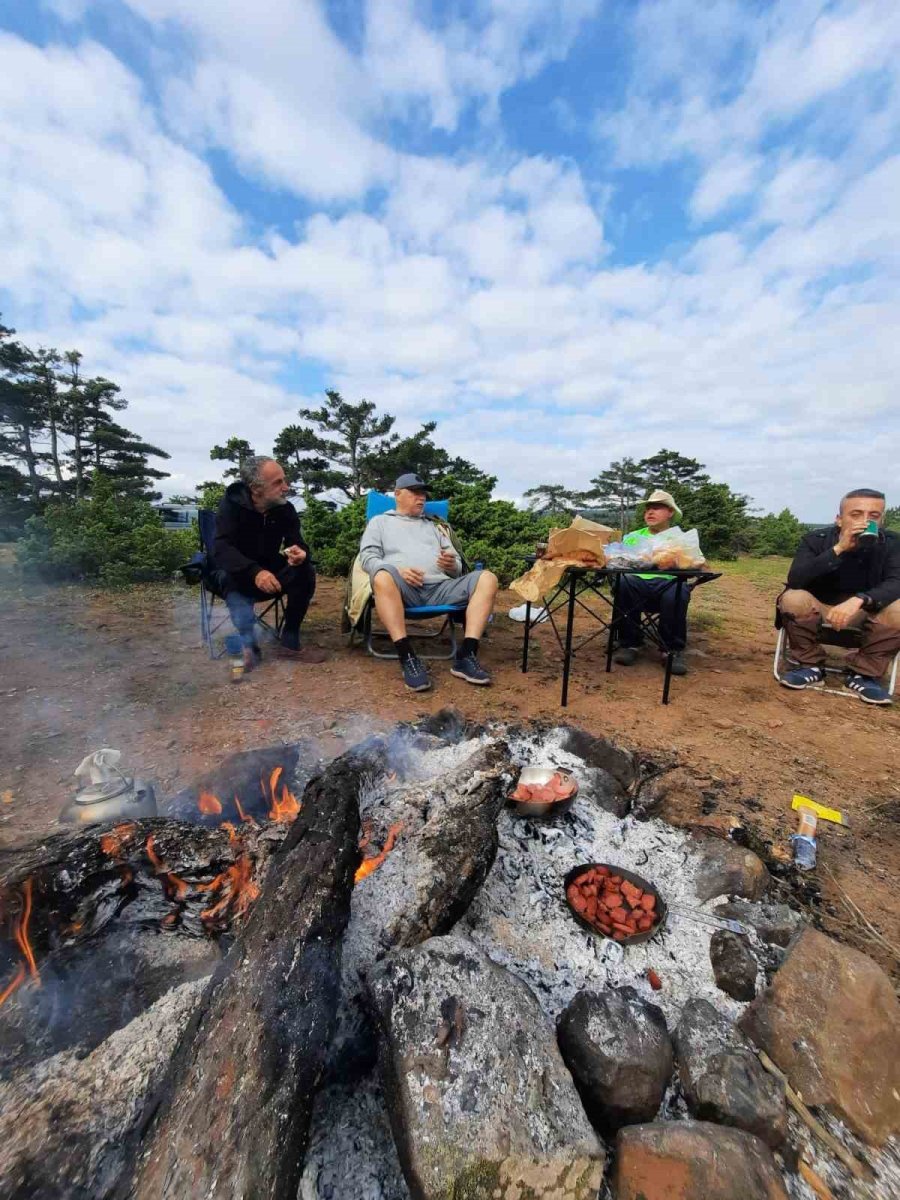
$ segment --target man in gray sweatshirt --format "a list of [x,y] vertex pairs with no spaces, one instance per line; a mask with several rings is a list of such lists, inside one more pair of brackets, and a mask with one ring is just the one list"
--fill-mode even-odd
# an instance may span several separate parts
[[479,642],[491,612],[498,585],[497,577],[490,571],[478,570],[462,575],[462,561],[438,523],[424,512],[428,488],[422,479],[412,472],[399,476],[395,484],[396,509],[375,517],[368,523],[361,542],[360,561],[372,580],[376,611],[395,646],[407,688],[418,692],[430,689],[431,681],[425,665],[412,651],[406,632],[404,607],[467,604],[464,639],[454,659],[451,674],[472,684],[486,686],[492,680],[477,659]]

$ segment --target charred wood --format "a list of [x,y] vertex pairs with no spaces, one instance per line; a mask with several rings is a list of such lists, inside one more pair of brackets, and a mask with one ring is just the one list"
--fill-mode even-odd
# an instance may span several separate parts
[[295,1200],[314,1097],[320,1079],[339,994],[341,938],[349,916],[350,895],[358,859],[360,759],[346,755],[306,788],[302,809],[278,855],[272,860],[262,893],[242,933],[208,987],[179,1044],[163,1087],[147,1109],[134,1179],[121,1193],[144,1200],[200,1195],[211,1198],[264,1197]]

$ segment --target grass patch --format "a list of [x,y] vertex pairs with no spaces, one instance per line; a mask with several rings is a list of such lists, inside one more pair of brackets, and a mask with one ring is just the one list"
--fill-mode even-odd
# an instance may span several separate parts
[[769,556],[757,558],[749,556],[743,556],[733,561],[712,563],[711,568],[729,576],[738,576],[747,580],[753,587],[774,597],[784,585],[792,559],[781,556]]

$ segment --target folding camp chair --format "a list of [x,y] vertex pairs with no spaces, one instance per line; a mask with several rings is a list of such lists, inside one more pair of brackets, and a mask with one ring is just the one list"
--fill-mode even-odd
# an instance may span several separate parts
[[[229,652],[226,638],[217,650],[215,637],[229,622],[230,618],[224,602],[221,577],[222,573],[214,568],[212,550],[215,533],[215,514],[212,510],[200,509],[198,519],[200,550],[183,571],[189,582],[200,582],[200,621],[202,637],[211,659],[219,659]],[[264,603],[264,607],[255,613],[255,621],[270,635],[277,638],[280,634],[284,618],[284,601],[282,596],[276,595],[272,600]],[[221,611],[216,609],[216,601],[221,602]]]
[[[439,629],[430,632],[415,630],[408,631],[411,638],[428,641],[441,638],[446,632],[449,639],[449,653],[420,653],[418,657],[426,659],[449,659],[455,657],[457,649],[456,625],[464,623],[467,604],[404,607],[406,618],[413,622],[443,617],[443,621]],[[381,651],[374,646],[375,639],[388,640],[387,632],[374,626],[375,606],[373,596],[368,600],[356,625],[350,628],[348,644],[353,646],[355,635],[359,635],[368,653],[376,658],[391,659],[396,657],[394,650]],[[394,497],[373,491],[367,494],[366,521],[395,507]],[[428,500],[425,505],[424,513],[447,522],[449,515],[449,502],[445,500]],[[463,569],[468,570],[467,564],[463,560]]]
[[[859,648],[862,631],[858,626],[838,631],[824,621],[819,628],[818,639],[821,644],[849,649]],[[790,648],[783,619],[779,626],[773,665],[774,678],[780,682],[787,670],[802,665],[790,659]],[[891,668],[887,688],[890,695],[895,694],[900,660],[900,651],[894,657]],[[825,663],[822,668],[826,675],[843,676],[847,667]],[[823,689],[830,694],[847,696],[858,698],[858,694],[844,687]]]

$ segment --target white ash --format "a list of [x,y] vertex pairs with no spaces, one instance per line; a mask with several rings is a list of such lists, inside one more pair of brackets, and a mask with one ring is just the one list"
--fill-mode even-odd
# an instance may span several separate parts
[[46,1059],[8,1083],[0,1084],[0,1177],[8,1182],[26,1167],[37,1146],[58,1145],[58,1125],[64,1113],[67,1141],[72,1148],[67,1164],[67,1178],[72,1194],[86,1194],[82,1188],[111,1182],[117,1173],[122,1142],[137,1120],[146,1096],[160,1084],[178,1040],[207,983],[205,978],[174,987],[130,1023],[114,1032],[85,1057],[69,1049]]
[[348,1087],[336,1085],[325,1090],[317,1097],[304,1169],[297,1200],[367,1200],[409,1200],[409,1192],[401,1170],[390,1128],[378,1077],[376,1072],[366,1080]]
[[[854,1200],[895,1200],[900,1194],[900,1137],[894,1135],[879,1149],[868,1146],[856,1137],[841,1120],[824,1110],[816,1110],[816,1117],[825,1128],[857,1158],[868,1164],[874,1170],[875,1178],[870,1180],[852,1177],[848,1170],[799,1118],[793,1111],[788,1112],[788,1133],[789,1141],[838,1198],[850,1197]],[[784,1171],[785,1185],[792,1200],[817,1200],[815,1192],[799,1175]]]
[[[734,1021],[745,1008],[716,987],[708,946],[715,926],[672,912],[664,928],[646,943],[624,947],[621,962],[604,962],[605,941],[576,923],[564,898],[564,877],[575,865],[604,861],[638,873],[655,886],[667,902],[709,912],[721,897],[700,906],[692,888],[701,855],[688,835],[657,820],[619,819],[580,795],[569,812],[554,820],[521,820],[505,809],[498,823],[500,847],[494,867],[461,924],[490,957],[528,982],[547,1013],[554,1020],[578,991],[629,984],[663,1010],[672,1029],[686,1000],[700,995]],[[513,736],[508,740],[517,765],[549,766],[571,771],[577,779],[584,762],[561,748],[561,731]],[[663,989],[654,992],[645,976],[650,967],[662,978]]]
[[[492,959],[530,984],[546,1014],[553,1020],[579,990],[629,984],[663,1009],[671,1029],[689,997],[704,996],[733,1021],[744,1008],[716,988],[709,955],[709,942],[715,927],[671,914],[666,928],[645,945],[625,948],[620,964],[603,965],[604,942],[576,923],[565,902],[562,879],[575,864],[608,861],[641,874],[657,887],[667,901],[699,907],[692,892],[699,856],[689,836],[658,821],[621,820],[580,796],[568,814],[552,821],[521,821],[504,810],[498,822],[500,846],[492,871],[457,929],[470,935]],[[376,1078],[347,1087],[330,1087],[317,1098],[310,1149],[298,1200],[334,1200],[351,1194],[361,1200],[408,1200]],[[387,773],[365,778],[359,794],[361,815],[370,819],[374,845],[380,849],[389,824],[405,819],[418,828],[425,816],[412,800],[422,792],[409,786],[455,770],[493,735],[507,740],[515,764],[559,767],[579,776],[584,761],[562,750],[563,731],[511,734],[499,726],[483,736],[428,750],[416,750],[407,744],[388,760]],[[379,952],[373,934],[379,923],[360,910],[366,901],[366,888],[355,889],[344,945],[344,988],[353,987],[359,971]],[[684,1116],[684,1104],[675,1086],[663,1104],[668,1116]],[[644,976],[652,966],[663,979],[663,990],[654,992]],[[402,833],[393,854],[402,854]],[[390,873],[390,856],[381,870]],[[703,906],[708,912],[721,897]]]

